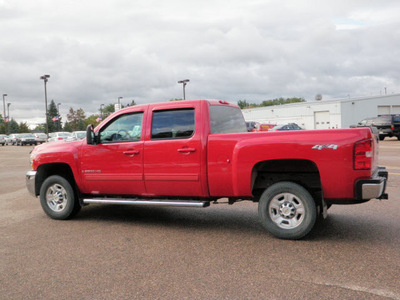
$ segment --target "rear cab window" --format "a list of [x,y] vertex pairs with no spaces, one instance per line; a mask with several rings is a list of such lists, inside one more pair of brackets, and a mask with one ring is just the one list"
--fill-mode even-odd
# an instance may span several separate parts
[[247,126],[240,108],[236,107],[219,105],[210,105],[210,120],[211,134],[228,133],[238,133],[247,132]]

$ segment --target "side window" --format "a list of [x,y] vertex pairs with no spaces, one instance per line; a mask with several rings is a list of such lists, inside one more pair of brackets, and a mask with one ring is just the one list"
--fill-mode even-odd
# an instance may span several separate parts
[[191,137],[194,133],[195,127],[195,113],[194,109],[178,109],[174,110],[157,111],[153,112],[151,139],[182,139]]
[[123,115],[114,120],[104,128],[100,132],[100,143],[126,142],[137,141],[141,139],[142,124],[143,116],[143,112],[138,113]]

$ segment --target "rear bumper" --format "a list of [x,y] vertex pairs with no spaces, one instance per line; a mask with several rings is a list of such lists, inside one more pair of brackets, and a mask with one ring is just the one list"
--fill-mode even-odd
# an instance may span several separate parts
[[26,172],[26,185],[28,190],[30,194],[36,197],[35,185],[36,171],[31,171],[33,170]]
[[357,200],[367,200],[376,198],[377,199],[388,199],[388,195],[385,192],[387,182],[388,178],[388,173],[385,167],[378,167],[377,171],[374,174],[371,179],[362,180],[356,181],[356,196]]

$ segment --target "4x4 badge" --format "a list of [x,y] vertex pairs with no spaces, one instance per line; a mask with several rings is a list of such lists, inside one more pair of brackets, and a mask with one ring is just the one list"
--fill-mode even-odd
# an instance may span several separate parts
[[328,145],[316,145],[311,148],[314,149],[320,150],[324,149],[330,149],[337,150],[338,146],[339,145],[334,144],[330,144]]

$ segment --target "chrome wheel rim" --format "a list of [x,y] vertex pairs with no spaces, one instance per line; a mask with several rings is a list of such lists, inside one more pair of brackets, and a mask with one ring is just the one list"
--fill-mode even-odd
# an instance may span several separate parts
[[68,201],[68,197],[67,192],[63,186],[59,184],[54,184],[48,188],[46,194],[46,200],[48,207],[52,210],[56,212],[60,212],[64,210],[66,207]]
[[269,215],[272,221],[279,227],[285,229],[293,229],[299,226],[303,222],[305,215],[305,210],[304,205],[300,198],[295,195],[291,193],[282,193],[276,195],[271,201],[269,205]]

